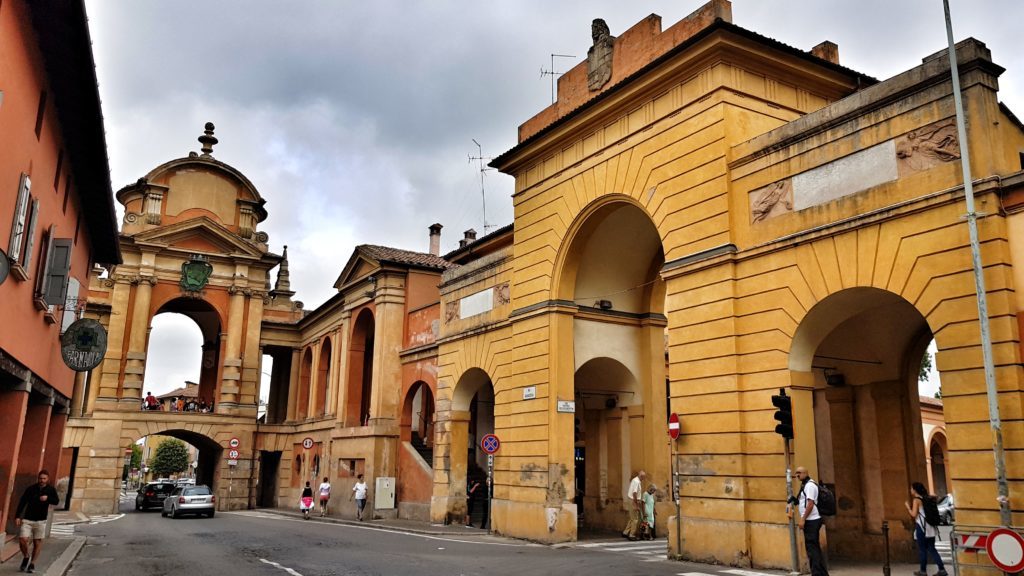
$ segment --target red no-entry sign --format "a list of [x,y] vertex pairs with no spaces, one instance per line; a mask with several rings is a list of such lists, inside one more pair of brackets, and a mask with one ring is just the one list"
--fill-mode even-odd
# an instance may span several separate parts
[[1015,573],[1024,569],[1024,539],[1015,531],[1005,528],[1000,528],[991,532],[988,536],[986,544],[986,550],[991,561],[998,567],[1008,573]]
[[677,439],[680,433],[680,423],[679,416],[674,412],[670,414],[668,422],[668,431],[669,435],[673,440]]

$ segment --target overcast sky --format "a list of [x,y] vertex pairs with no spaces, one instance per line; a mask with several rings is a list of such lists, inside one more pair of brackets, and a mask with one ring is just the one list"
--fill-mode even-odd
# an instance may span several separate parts
[[[214,156],[246,173],[265,199],[270,216],[261,228],[269,233],[273,252],[289,245],[292,288],[310,309],[331,297],[333,282],[356,244],[373,243],[426,251],[428,224],[443,223],[442,251],[452,250],[468,227],[484,233],[479,171],[466,157],[478,155],[473,138],[483,146],[483,156],[494,156],[514,146],[517,126],[550,103],[550,84],[540,69],[550,69],[550,53],[571,54],[578,58],[555,60],[560,72],[586,57],[592,18],[604,18],[615,36],[651,13],[660,14],[665,29],[701,5],[700,0],[625,2],[608,0],[484,2],[476,1],[193,1],[87,0],[115,190],[146,174],[153,167],[197,149],[203,122],[214,121],[219,140]],[[941,0],[861,1],[733,0],[733,23],[805,50],[827,39],[838,44],[843,65],[883,80],[920,63],[922,57],[946,47]],[[1024,64],[1018,38],[1024,7],[1020,0],[951,0],[956,40],[972,36],[984,41],[1007,72],[1001,78],[1001,99],[1024,118]],[[147,383],[159,393],[198,375],[198,329],[170,314],[155,319]],[[511,223],[512,178],[489,171],[485,177],[488,225]]]

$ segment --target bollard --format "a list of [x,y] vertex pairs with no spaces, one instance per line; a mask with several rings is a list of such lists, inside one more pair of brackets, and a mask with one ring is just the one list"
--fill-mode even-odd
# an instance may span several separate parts
[[889,525],[888,521],[882,521],[882,532],[884,540],[884,555],[883,576],[891,576],[890,554],[889,539]]

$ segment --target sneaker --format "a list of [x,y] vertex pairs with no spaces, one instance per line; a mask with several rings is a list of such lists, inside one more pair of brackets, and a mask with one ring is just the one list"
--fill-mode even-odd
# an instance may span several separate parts
[[30,562],[30,560],[28,556],[24,557],[20,565],[19,571],[24,572],[27,568]]
[[30,563],[25,571],[27,573],[34,573],[35,569],[35,568],[34,564]]

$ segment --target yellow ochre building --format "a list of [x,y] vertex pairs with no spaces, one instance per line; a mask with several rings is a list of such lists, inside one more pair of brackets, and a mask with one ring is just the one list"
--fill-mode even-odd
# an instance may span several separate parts
[[[292,300],[285,254],[272,254],[256,225],[268,215],[253,184],[208,152],[168,163],[117,196],[128,208],[121,240],[125,263],[90,286],[91,313],[110,326],[110,346],[105,363],[77,388],[64,445],[80,449],[71,505],[95,511],[116,506],[115,480],[123,450],[145,433],[183,437],[200,447],[200,475],[211,479],[221,508],[293,505],[304,482],[328,475],[337,485],[362,472],[370,483],[374,515],[456,523],[464,519],[466,479],[488,467],[478,441],[490,432],[502,439],[494,463],[492,529],[503,535],[558,543],[623,528],[627,517],[626,486],[640,468],[657,487],[658,532],[668,533],[669,554],[741,567],[790,567],[783,441],[775,432],[771,396],[786,388],[795,412],[793,460],[835,491],[839,512],[825,528],[829,561],[876,560],[884,555],[883,521],[895,558],[908,558],[914,550],[903,507],[911,481],[929,482],[930,448],[924,440],[917,378],[922,355],[934,338],[942,387],[944,489],[956,494],[958,524],[985,527],[1000,525],[960,159],[970,148],[1014,525],[1024,504],[1020,326],[1023,303],[1014,286],[1024,280],[1024,125],[997,99],[999,68],[983,43],[969,38],[956,46],[970,141],[957,138],[949,61],[940,46],[915,67],[883,82],[840,65],[838,45],[825,41],[806,52],[735,25],[727,0],[713,0],[666,29],[654,14],[614,37],[604,21],[595,21],[589,57],[558,79],[558,100],[519,127],[518,144],[491,164],[515,178],[514,223],[480,238],[471,230],[453,253],[439,254],[440,225],[431,226],[428,252],[360,245],[340,270],[336,295],[313,311]],[[214,414],[139,413],[148,321],[162,310],[193,316],[208,338],[199,394],[215,400]],[[274,358],[266,417],[254,422],[258,373],[264,354]],[[676,547],[672,469],[678,469],[683,549]],[[672,411],[682,418],[675,463],[665,421]],[[212,264],[207,286],[189,291],[187,273]],[[226,459],[229,438],[241,436],[238,459]]]

